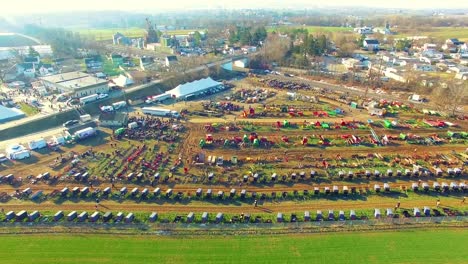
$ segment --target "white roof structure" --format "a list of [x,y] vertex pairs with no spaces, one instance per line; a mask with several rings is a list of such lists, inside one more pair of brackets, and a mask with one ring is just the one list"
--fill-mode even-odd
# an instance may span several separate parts
[[217,86],[222,85],[222,83],[215,81],[210,77],[206,78],[183,84],[178,85],[178,86],[171,90],[165,93],[170,94],[176,97],[176,98],[183,97],[193,94],[196,94]]
[[134,83],[135,82],[131,79],[123,75],[118,75],[120,76],[114,79],[113,80],[116,85],[120,87],[126,87]]

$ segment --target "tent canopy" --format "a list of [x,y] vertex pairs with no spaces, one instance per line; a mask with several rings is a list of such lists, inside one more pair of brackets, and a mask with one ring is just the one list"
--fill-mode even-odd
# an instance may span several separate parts
[[133,84],[134,82],[133,80],[123,75],[118,75],[120,76],[115,79],[113,79],[114,83],[119,87],[126,87]]
[[183,97],[193,94],[196,94],[215,87],[222,85],[222,83],[215,81],[210,77],[206,78],[178,85],[178,86],[171,90],[166,92],[167,93],[172,95],[176,97],[176,98]]

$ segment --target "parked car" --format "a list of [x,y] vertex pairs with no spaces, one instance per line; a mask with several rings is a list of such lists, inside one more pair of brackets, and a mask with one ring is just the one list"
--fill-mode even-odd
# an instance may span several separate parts
[[98,95],[98,99],[103,99],[108,97],[110,95],[103,93],[105,94],[100,94]]
[[63,125],[65,127],[70,127],[79,123],[79,121],[77,120],[70,120],[66,121]]

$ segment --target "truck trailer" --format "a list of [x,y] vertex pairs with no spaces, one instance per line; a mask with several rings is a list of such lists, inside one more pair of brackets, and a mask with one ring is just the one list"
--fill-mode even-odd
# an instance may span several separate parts
[[158,103],[163,102],[163,101],[171,98],[173,96],[170,94],[165,93],[163,94],[157,95],[149,97],[148,98],[145,102],[149,104],[154,103]]
[[30,141],[28,144],[30,150],[34,150],[43,148],[47,147],[47,143],[45,139],[41,138],[39,139]]
[[165,117],[170,117],[177,118],[180,116],[178,112],[176,111],[171,110],[167,109],[151,107],[143,107],[142,110],[143,113],[149,115]]
[[120,102],[116,102],[112,104],[113,109],[116,110],[120,109],[126,106],[128,104],[124,101],[118,101]]
[[86,103],[92,102],[98,100],[99,96],[98,94],[91,94],[93,95],[86,96],[79,99],[80,103],[83,105],[88,104]]
[[96,129],[91,127],[87,127],[87,128],[80,130],[74,133],[74,136],[79,139],[84,139],[88,137],[92,136],[96,134]]

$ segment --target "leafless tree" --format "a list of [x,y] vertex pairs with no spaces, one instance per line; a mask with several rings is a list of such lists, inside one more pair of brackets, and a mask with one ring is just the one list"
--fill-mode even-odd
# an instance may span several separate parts
[[468,82],[464,81],[451,81],[447,82],[445,87],[439,87],[436,98],[436,104],[441,108],[449,113],[454,116],[459,112],[463,111],[462,107],[468,104]]

